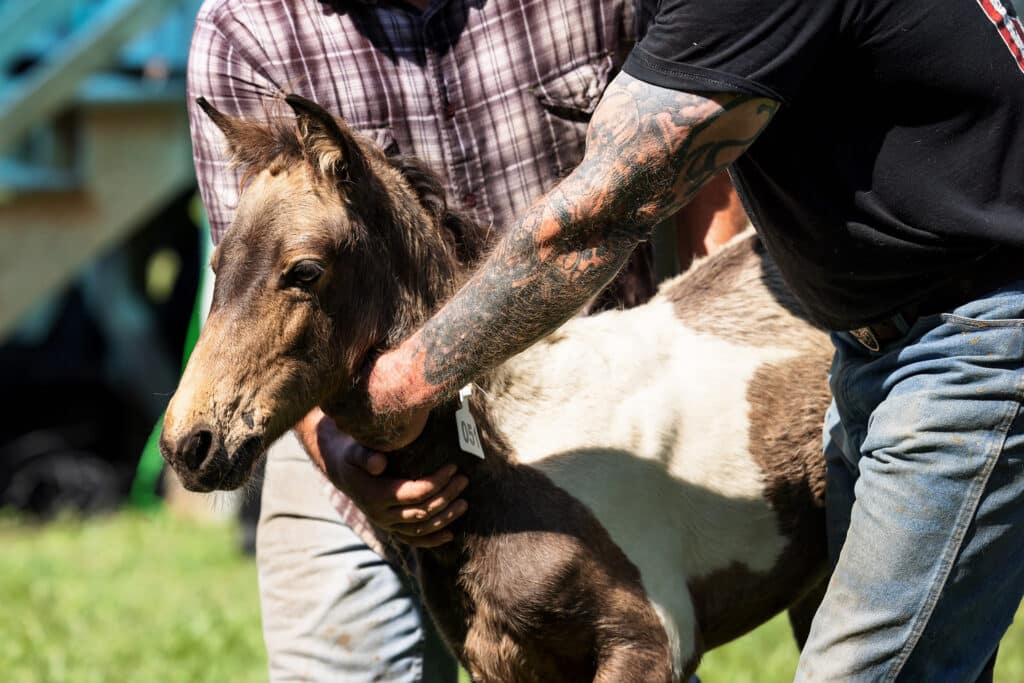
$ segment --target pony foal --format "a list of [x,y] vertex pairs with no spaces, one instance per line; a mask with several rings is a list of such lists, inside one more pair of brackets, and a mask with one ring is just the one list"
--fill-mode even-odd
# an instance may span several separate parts
[[[421,438],[389,459],[389,475],[418,478],[452,461],[469,477],[469,512],[451,526],[456,539],[441,548],[415,551],[417,577],[429,612],[446,640],[476,681],[492,683],[679,681],[691,676],[703,652],[740,635],[788,607],[798,636],[805,634],[824,577],[823,464],[820,454],[820,427],[828,399],[826,376],[831,351],[824,334],[805,322],[756,238],[748,235],[666,285],[646,306],[572,321],[487,376],[478,378],[468,404],[478,424],[484,459],[460,450],[454,416],[460,402],[456,397],[435,409]],[[263,124],[226,117],[201,99],[201,106],[224,133],[232,156],[248,173],[234,222],[213,256],[217,276],[211,313],[166,415],[160,447],[187,487],[202,491],[236,488],[247,479],[261,451],[315,406],[350,424],[352,379],[369,354],[402,340],[452,293],[485,249],[484,232],[449,209],[439,179],[413,159],[387,157],[320,107],[298,96],[287,97],[296,117]]]

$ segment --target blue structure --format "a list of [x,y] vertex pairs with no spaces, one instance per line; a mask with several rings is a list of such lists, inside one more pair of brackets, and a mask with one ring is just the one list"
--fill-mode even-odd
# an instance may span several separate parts
[[[177,380],[181,348],[195,293],[201,239],[195,189],[185,105],[184,75],[193,22],[201,0],[0,0],[0,233],[0,371],[7,389],[22,397],[23,415],[0,428],[0,505],[28,505],[42,513],[54,498],[86,511],[127,492],[140,451]],[[150,494],[160,465],[158,453],[148,483]],[[162,280],[162,294],[154,295],[149,284]]]

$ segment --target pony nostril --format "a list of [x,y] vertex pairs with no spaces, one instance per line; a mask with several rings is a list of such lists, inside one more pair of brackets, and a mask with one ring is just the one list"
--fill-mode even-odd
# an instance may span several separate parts
[[194,432],[187,440],[184,448],[182,452],[182,457],[185,464],[189,469],[194,471],[199,469],[206,460],[210,453],[213,436],[209,430],[202,429]]

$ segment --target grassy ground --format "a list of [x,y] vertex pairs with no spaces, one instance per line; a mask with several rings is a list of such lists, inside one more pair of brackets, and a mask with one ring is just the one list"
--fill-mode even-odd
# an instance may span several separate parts
[[[84,523],[68,520],[41,527],[26,525],[13,518],[0,516],[0,679],[5,683],[165,683],[253,683],[266,680],[258,611],[255,571],[252,561],[238,556],[232,529],[201,527],[162,515],[123,514]],[[797,656],[784,618],[778,618],[742,640],[707,655],[699,673],[706,683],[782,682],[791,680]],[[995,679],[1003,683],[1024,681],[1024,625],[1018,623],[1003,642]]]
[[[769,623],[735,642],[709,653],[704,659],[698,673],[705,683],[716,683],[720,681],[731,683],[782,683],[791,681],[796,667],[798,653],[790,635],[788,621],[784,615],[779,615]],[[1019,610],[1014,624],[1003,640],[997,660],[994,680],[998,683],[1019,683],[1024,680],[1024,610]]]
[[231,528],[202,528],[161,515],[122,514],[109,518],[81,523],[69,520],[42,527],[25,526],[10,519],[0,519],[0,622],[0,678],[7,683],[207,682],[226,683],[267,680],[260,628],[254,563],[239,556]]

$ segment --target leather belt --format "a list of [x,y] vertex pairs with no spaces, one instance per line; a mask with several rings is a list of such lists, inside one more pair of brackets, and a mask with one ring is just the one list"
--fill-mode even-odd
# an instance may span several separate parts
[[891,318],[877,323],[849,330],[849,334],[863,346],[871,351],[879,351],[882,345],[899,338],[909,329],[909,323],[900,324],[901,313]]
[[872,351],[879,351],[883,345],[902,337],[919,318],[945,312],[950,312],[956,308],[1015,280],[1024,278],[1024,258],[1019,250],[999,249],[974,262],[970,274],[948,280],[928,294],[923,300],[905,308],[886,319],[847,331],[865,348]]

